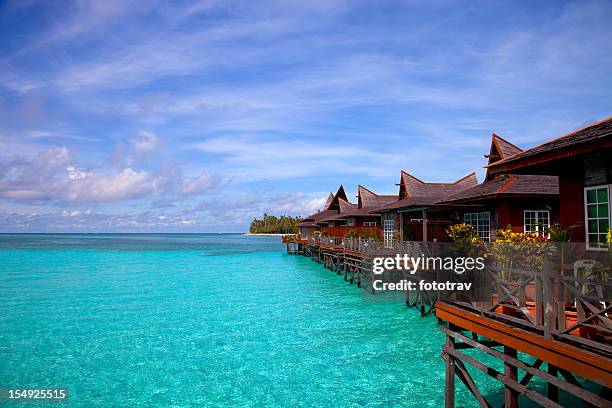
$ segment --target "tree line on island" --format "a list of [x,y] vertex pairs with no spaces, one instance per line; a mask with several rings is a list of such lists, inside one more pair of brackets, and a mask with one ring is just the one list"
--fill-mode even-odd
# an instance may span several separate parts
[[271,234],[294,234],[298,232],[297,223],[301,221],[302,217],[294,217],[286,215],[282,215],[279,217],[272,215],[264,214],[262,219],[254,219],[250,225],[250,233]]

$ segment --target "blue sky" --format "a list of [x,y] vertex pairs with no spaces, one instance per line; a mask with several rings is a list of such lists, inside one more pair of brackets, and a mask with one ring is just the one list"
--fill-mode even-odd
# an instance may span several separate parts
[[545,2],[361,1],[185,1],[0,1],[0,231],[244,231],[253,217],[268,213],[306,214],[321,207],[326,193],[343,183],[352,196],[358,183],[380,193],[395,193],[401,168],[427,181],[453,181],[475,170],[481,179],[492,131],[522,147],[534,145],[609,116],[612,111],[612,1]]

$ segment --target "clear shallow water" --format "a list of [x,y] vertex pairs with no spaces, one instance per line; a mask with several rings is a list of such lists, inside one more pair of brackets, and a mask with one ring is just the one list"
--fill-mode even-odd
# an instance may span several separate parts
[[[444,365],[440,355],[443,337],[436,328],[435,318],[423,318],[402,304],[365,301],[359,290],[328,270],[306,258],[286,255],[275,237],[206,234],[102,235],[0,235],[0,387],[69,387],[70,399],[64,406],[152,406],[169,407],[206,406],[406,406],[410,407],[443,406]],[[458,383],[457,406],[477,406],[472,396]]]

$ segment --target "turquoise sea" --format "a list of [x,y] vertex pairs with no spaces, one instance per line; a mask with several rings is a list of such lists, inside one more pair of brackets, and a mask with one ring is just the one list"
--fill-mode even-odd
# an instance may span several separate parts
[[[41,406],[99,407],[292,406],[317,407],[376,406],[443,407],[444,365],[440,356],[443,339],[433,317],[423,318],[400,302],[371,301],[339,276],[307,258],[287,255],[276,237],[248,237],[236,234],[5,234],[0,236],[0,387],[67,387],[70,395],[67,403],[47,403]],[[473,396],[457,381],[457,406],[477,406]],[[20,406],[9,401],[5,406]]]

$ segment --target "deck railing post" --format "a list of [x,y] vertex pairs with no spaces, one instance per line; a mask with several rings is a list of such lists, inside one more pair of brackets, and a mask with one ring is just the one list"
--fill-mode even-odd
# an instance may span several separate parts
[[543,302],[544,337],[550,340],[551,336],[551,331],[555,331],[555,315],[554,300],[553,263],[547,260],[544,264],[542,276],[543,283],[542,286],[543,294],[542,298]]

